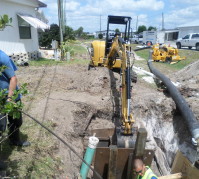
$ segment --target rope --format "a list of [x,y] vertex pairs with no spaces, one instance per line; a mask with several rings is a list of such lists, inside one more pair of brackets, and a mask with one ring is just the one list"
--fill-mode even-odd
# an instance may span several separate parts
[[31,116],[23,111],[21,111],[21,112],[33,120],[45,129],[50,133],[57,138],[64,144],[75,154],[76,154],[76,156],[90,168],[96,175],[99,179],[103,179],[98,172],[91,167],[76,151],[65,141],[51,130],[36,119]]

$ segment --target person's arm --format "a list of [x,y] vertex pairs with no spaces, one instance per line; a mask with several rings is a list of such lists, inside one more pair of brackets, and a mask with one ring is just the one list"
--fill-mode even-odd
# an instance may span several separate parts
[[18,77],[14,76],[10,78],[10,83],[8,91],[8,97],[10,97],[14,94],[13,93],[17,86],[17,78]]

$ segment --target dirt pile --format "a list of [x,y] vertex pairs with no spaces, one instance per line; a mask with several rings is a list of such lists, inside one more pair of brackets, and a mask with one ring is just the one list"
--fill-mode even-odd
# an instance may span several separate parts
[[198,100],[199,98],[199,60],[189,65],[185,68],[176,73],[176,76],[175,81],[179,83],[180,83],[179,89],[181,93],[186,99],[191,108],[196,116],[197,119],[199,120]]
[[[53,130],[67,142],[72,146],[73,146],[79,155],[83,156],[84,149],[82,137],[80,136],[84,130],[89,130],[93,128],[107,128],[115,126],[112,124],[113,108],[111,96],[109,71],[105,68],[99,68],[88,71],[87,66],[81,65],[73,65],[71,66],[54,66],[21,68],[17,75],[20,80],[20,83],[28,83],[30,94],[23,98],[26,105],[25,110],[27,112],[38,119],[42,122],[47,124],[50,122],[51,126],[53,126]],[[73,178],[78,175],[79,169],[81,162],[76,155],[60,142],[55,140],[52,136],[47,140],[56,147],[51,151],[53,155],[60,159],[61,163],[61,169],[54,171],[54,175],[59,178],[64,177]],[[32,141],[32,150],[35,150],[37,145],[41,143],[43,139],[38,135],[39,131],[35,131],[29,139]],[[28,120],[26,116],[24,120]]]

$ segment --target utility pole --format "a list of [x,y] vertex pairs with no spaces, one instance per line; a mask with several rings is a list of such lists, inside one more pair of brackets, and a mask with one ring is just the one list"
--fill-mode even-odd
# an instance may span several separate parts
[[62,30],[65,35],[65,33],[66,19],[66,0],[63,0],[63,4],[64,2],[63,7],[63,11],[62,16],[63,14],[63,19]]
[[60,37],[60,41],[62,44],[63,40],[63,3],[62,2],[64,1],[60,0],[57,0],[58,6],[58,17],[59,23]]
[[100,16],[100,35],[101,33],[101,14]]
[[[60,43],[62,46],[63,40],[63,0],[57,0],[58,6],[58,16],[59,24],[60,38]],[[62,48],[61,49],[61,53],[60,60],[63,60],[64,58],[64,56]]]
[[162,32],[164,29],[164,13],[162,13]]
[[136,27],[136,33],[138,30],[138,17],[137,15]]

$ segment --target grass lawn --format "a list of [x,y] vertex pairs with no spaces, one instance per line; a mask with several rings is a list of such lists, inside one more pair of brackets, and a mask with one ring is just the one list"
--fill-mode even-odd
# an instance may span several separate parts
[[41,58],[37,59],[39,60],[35,60],[29,61],[30,66],[50,66],[59,65],[63,65],[78,64],[88,64],[89,62],[89,60],[85,59],[87,60],[83,59],[75,59],[68,61],[64,60],[66,61],[59,61],[51,59]]
[[62,65],[79,64],[88,64],[89,62],[89,58],[87,59],[81,57],[84,56],[88,56],[88,54],[86,46],[83,46],[81,42],[79,41],[73,41],[69,43],[72,50],[73,48],[74,54],[75,55],[71,55],[71,60],[65,61],[67,60],[62,61],[51,59],[44,58],[40,58],[37,60],[33,60],[29,61],[29,64],[32,66],[47,66]]

